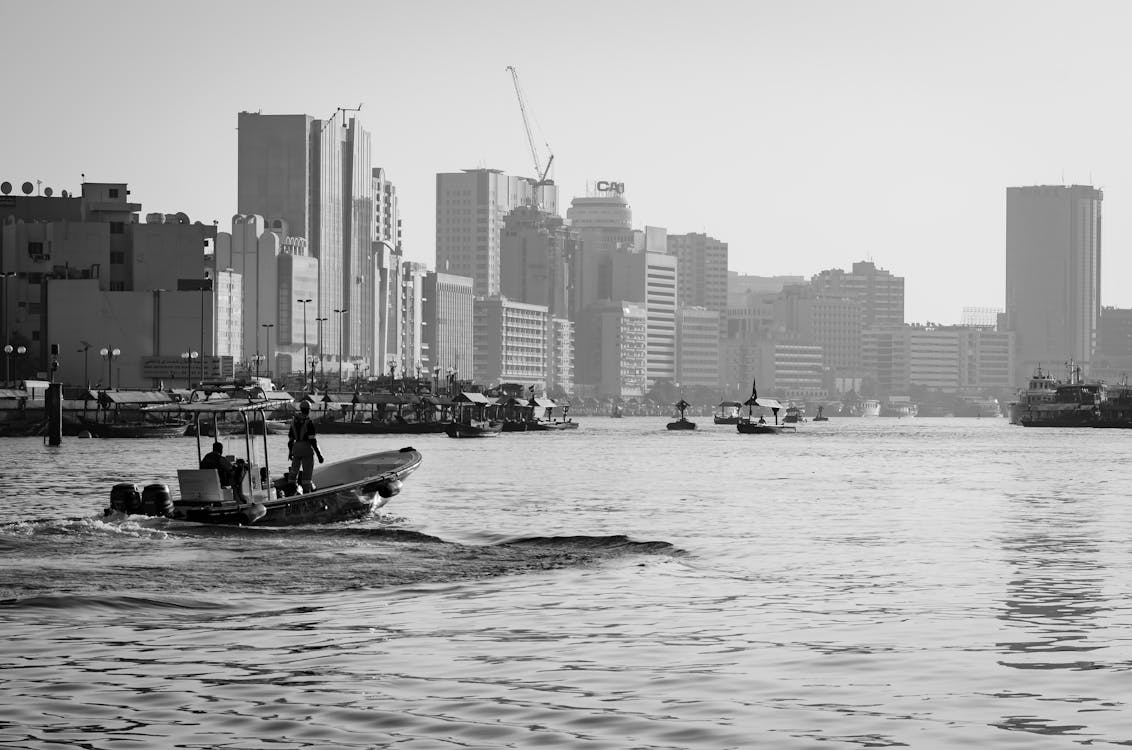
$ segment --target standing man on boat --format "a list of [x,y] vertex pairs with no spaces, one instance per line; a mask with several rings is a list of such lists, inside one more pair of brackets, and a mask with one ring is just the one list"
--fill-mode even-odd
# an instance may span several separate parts
[[300,413],[294,417],[289,429],[288,446],[288,458],[291,462],[290,472],[292,477],[299,477],[301,469],[301,483],[304,493],[310,493],[315,489],[312,480],[314,458],[317,457],[320,464],[324,459],[317,445],[316,428],[310,417],[310,403],[303,400],[300,404]]

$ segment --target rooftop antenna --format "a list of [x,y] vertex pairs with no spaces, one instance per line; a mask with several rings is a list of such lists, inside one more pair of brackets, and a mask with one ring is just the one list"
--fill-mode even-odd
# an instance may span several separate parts
[[343,113],[343,127],[346,127],[346,121],[345,112],[360,112],[364,103],[364,102],[358,104],[358,106],[354,108],[344,107],[338,107],[337,112]]

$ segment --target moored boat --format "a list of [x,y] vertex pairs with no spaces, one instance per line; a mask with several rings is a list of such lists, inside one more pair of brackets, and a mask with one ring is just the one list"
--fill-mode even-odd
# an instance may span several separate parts
[[488,414],[489,409],[495,403],[479,392],[462,392],[453,399],[454,416],[452,422],[446,425],[445,432],[449,437],[458,438],[493,437],[502,432],[504,422]]
[[815,417],[812,420],[816,422],[821,421],[828,421],[828,417],[824,416],[823,411],[823,406],[819,405],[817,408],[817,412]]
[[716,407],[713,420],[715,424],[733,425],[739,423],[740,413],[742,403],[735,401],[722,401]]
[[177,471],[178,493],[175,498],[167,485],[154,483],[141,488],[137,484],[119,483],[113,487],[107,517],[116,513],[149,515],[207,524],[233,525],[282,526],[330,523],[368,516],[399,492],[403,482],[421,463],[421,454],[412,448],[374,453],[317,466],[312,475],[313,491],[304,494],[298,491],[294,483],[271,479],[266,434],[262,435],[262,456],[250,426],[253,421],[261,420],[270,403],[263,400],[227,399],[174,405],[178,413],[191,416],[197,427],[197,468],[203,455],[200,424],[203,418],[211,417],[214,422],[228,414],[237,413],[245,424],[244,442],[245,457],[236,461],[231,486],[223,487],[216,469],[188,468]]

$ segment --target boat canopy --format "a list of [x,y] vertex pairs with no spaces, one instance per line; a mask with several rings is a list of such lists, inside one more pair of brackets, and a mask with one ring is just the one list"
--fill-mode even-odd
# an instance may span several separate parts
[[749,406],[756,405],[761,407],[775,409],[782,409],[781,403],[778,400],[769,398],[750,398],[743,404]]
[[742,403],[735,401],[723,401],[718,404],[717,408],[737,408],[743,405]]
[[241,399],[211,399],[211,400],[181,403],[158,404],[144,408],[148,412],[171,412],[189,414],[217,414],[235,412],[247,412],[262,411],[269,408],[274,408],[275,403],[266,399],[247,400]]
[[539,397],[531,400],[531,405],[544,408],[552,408],[558,406],[556,402],[551,399],[542,397]]
[[488,405],[494,404],[496,402],[486,397],[484,394],[477,392],[469,392],[465,391],[456,396],[453,400],[455,402],[464,402]]
[[171,397],[167,393],[160,391],[121,390],[117,391],[99,391],[95,397],[99,400],[115,404],[163,404],[171,402]]

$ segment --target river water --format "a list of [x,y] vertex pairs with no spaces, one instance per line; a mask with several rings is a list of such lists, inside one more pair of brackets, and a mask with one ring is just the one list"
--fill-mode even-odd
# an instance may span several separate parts
[[[1053,748],[1132,743],[1132,506],[1128,496],[1132,431],[1027,429],[996,419],[844,419],[804,424],[791,436],[744,436],[702,417],[696,432],[667,432],[664,418],[591,418],[572,434],[505,434],[491,440],[453,440],[442,436],[325,437],[327,460],[413,444],[425,461],[378,517],[354,523],[282,530],[210,528],[158,519],[101,520],[112,483],[169,481],[195,452],[195,440],[105,441],[69,439],[53,450],[36,438],[0,441],[0,747],[373,748],[814,748],[909,747]],[[284,439],[272,437],[274,459],[285,455]]]

